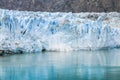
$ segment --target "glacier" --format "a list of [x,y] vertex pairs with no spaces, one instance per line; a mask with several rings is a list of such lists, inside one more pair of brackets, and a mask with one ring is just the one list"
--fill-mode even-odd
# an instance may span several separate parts
[[116,48],[120,47],[120,13],[116,12],[106,13],[97,13],[93,12],[89,13],[90,12],[80,13],[76,13],[68,12],[70,13],[60,12],[40,12],[24,11],[10,10],[0,9],[0,50],[8,50],[16,52],[22,50],[20,51],[29,52],[33,52],[50,51],[65,51],[84,50],[92,50],[107,49]]

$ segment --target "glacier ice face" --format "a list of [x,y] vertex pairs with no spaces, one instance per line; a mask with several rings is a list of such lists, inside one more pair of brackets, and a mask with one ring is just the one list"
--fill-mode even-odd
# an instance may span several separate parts
[[120,13],[112,12],[114,13],[66,13],[58,12],[54,13],[46,12],[35,12],[21,11],[17,11],[0,9],[0,50],[6,50],[17,51],[21,50],[27,52],[38,52],[43,50],[54,51],[62,51],[79,50],[83,49],[92,50],[108,48],[120,47]]

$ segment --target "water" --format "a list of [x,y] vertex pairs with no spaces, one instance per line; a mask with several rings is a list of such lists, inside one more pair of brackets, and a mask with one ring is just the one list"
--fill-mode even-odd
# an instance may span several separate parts
[[120,80],[120,49],[112,49],[114,50],[110,50],[92,51],[83,51],[65,52],[47,52],[43,53],[25,54],[15,55],[0,57],[0,80]]

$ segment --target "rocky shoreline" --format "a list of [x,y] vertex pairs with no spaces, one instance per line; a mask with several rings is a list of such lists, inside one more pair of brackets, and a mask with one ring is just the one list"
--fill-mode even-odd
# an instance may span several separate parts
[[3,56],[16,54],[22,54],[24,52],[20,50],[16,52],[9,50],[0,50],[0,56]]

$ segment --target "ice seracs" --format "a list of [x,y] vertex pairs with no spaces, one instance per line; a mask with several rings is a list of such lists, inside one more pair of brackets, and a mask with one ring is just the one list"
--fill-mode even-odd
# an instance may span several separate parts
[[58,12],[54,13],[48,12],[40,12],[20,11],[8,10],[0,9],[0,50],[8,50],[16,52],[21,50],[27,52],[39,52],[44,50],[51,51],[61,51],[80,50],[84,49],[87,50],[92,50],[108,48],[112,48],[119,47],[120,45],[120,13],[115,12],[109,13],[66,13]]

